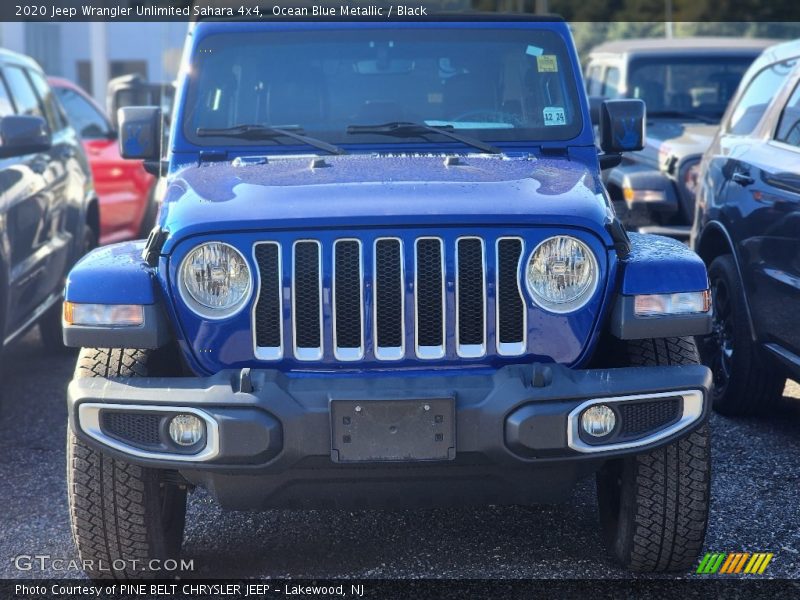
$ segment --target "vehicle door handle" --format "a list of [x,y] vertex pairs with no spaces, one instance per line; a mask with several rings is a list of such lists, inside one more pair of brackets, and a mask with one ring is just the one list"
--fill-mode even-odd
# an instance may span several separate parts
[[754,183],[754,179],[748,174],[740,171],[735,171],[731,177],[734,182],[742,186],[746,186],[750,185]]

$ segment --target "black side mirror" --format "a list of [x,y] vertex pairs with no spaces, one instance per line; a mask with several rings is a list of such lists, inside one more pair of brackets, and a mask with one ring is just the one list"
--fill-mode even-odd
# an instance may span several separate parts
[[156,161],[160,159],[161,133],[161,110],[157,107],[126,107],[119,109],[117,117],[119,125],[119,146],[121,157],[128,159],[141,159],[147,161]]
[[35,116],[11,115],[0,119],[0,158],[14,157],[49,150],[52,145],[51,135],[46,122],[43,118]]
[[599,126],[600,148],[607,154],[618,154],[623,152],[643,150],[645,138],[646,109],[644,101],[637,99],[616,99],[614,100],[607,100],[600,105]]

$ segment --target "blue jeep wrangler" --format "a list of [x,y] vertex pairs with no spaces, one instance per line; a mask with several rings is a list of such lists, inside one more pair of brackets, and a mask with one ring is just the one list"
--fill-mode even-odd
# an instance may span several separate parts
[[688,248],[668,238],[624,233],[600,180],[601,169],[643,145],[644,107],[640,100],[608,100],[599,111],[602,152],[598,153],[576,53],[567,25],[559,20],[466,20],[416,22],[201,22],[192,28],[183,64],[166,162],[161,162],[159,108],[134,106],[120,111],[122,152],[164,169],[168,182],[159,221],[148,240],[96,249],[72,270],[65,294],[65,343],[82,348],[69,393],[69,495],[74,539],[91,576],[136,577],[149,560],[177,556],[182,542],[187,491],[202,485],[227,509],[442,506],[458,503],[532,503],[564,500],[580,479],[596,474],[601,528],[611,554],[627,568],[646,571],[688,569],[703,544],[709,501],[708,369],[699,363],[692,336],[709,332],[711,312],[705,264]]

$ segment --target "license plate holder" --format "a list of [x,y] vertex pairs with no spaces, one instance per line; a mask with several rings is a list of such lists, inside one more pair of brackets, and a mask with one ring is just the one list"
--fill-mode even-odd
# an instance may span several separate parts
[[436,399],[331,400],[330,405],[332,441],[331,459],[335,462],[404,462],[452,460],[455,456],[455,402],[453,398],[434,398]]

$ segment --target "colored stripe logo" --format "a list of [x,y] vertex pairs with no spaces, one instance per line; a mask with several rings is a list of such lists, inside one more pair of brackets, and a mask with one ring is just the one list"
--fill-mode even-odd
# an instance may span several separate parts
[[706,553],[697,568],[696,574],[763,574],[774,555],[773,553],[740,553]]

